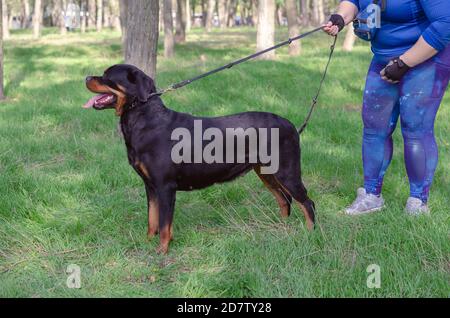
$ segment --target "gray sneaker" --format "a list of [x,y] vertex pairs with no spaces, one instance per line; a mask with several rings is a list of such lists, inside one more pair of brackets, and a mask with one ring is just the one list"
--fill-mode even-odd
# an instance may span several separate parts
[[414,216],[418,216],[424,214],[429,214],[430,212],[427,204],[425,203],[421,200],[417,198],[411,197],[409,197],[406,204],[405,211],[408,214]]
[[384,200],[381,195],[377,196],[372,194],[367,194],[365,188],[359,188],[357,191],[357,197],[351,205],[344,210],[347,215],[357,215],[369,213],[381,210],[384,206]]

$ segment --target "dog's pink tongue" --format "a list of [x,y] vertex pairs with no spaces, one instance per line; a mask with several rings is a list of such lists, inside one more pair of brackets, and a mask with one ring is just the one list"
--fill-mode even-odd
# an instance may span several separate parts
[[89,100],[83,107],[83,108],[88,109],[93,107],[96,101],[102,97],[104,95],[97,95],[95,96],[90,99]]

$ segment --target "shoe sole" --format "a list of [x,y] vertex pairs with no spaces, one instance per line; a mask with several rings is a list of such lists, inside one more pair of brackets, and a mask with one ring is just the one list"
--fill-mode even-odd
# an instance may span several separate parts
[[381,210],[385,208],[385,205],[384,205],[380,207],[379,207],[364,211],[358,212],[349,212],[345,211],[345,214],[351,216],[363,215],[373,213]]

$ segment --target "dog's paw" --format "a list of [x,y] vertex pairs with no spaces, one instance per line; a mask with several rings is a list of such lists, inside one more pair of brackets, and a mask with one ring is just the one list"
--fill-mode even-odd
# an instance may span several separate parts
[[169,247],[169,246],[165,244],[161,244],[157,247],[156,252],[157,254],[161,254],[166,255],[168,253]]

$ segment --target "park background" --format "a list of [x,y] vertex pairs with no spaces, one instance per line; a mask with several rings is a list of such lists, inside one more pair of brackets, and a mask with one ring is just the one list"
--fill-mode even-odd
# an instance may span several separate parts
[[[402,210],[409,192],[404,164],[401,133],[396,131],[394,159],[386,177],[384,193],[388,206],[383,212],[361,217],[346,217],[341,210],[354,199],[356,188],[362,184],[361,146],[362,126],[360,115],[364,79],[371,57],[368,44],[355,39],[351,30],[345,30],[339,39],[334,59],[313,119],[302,137],[302,166],[305,183],[317,206],[318,228],[312,233],[306,230],[302,213],[295,207],[288,221],[280,218],[275,200],[254,175],[250,174],[234,182],[195,192],[178,194],[174,225],[175,238],[168,256],[155,255],[156,241],[146,241],[147,217],[144,186],[128,164],[124,144],[117,131],[117,119],[112,112],[87,111],[80,108],[91,95],[85,88],[84,79],[87,75],[100,74],[110,65],[125,61],[138,65],[155,78],[159,87],[191,77],[313,28],[324,22],[337,5],[337,1],[317,0],[199,0],[129,1],[2,0],[1,64],[0,145],[0,297],[408,297],[447,297],[450,293],[449,187],[450,183],[450,122],[449,96],[445,98],[437,119],[436,135],[440,150],[440,161],[431,195],[432,217],[408,218]],[[272,111],[300,125],[305,117],[324,68],[332,39],[321,32],[291,46],[198,82],[164,97],[165,104],[175,110],[206,116],[217,116],[252,110]],[[68,289],[66,270],[73,263],[81,268],[81,289]],[[367,288],[367,269],[373,263],[381,268],[381,288]]]

